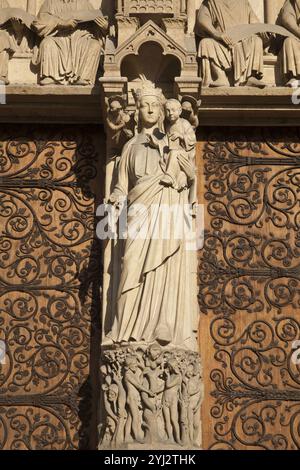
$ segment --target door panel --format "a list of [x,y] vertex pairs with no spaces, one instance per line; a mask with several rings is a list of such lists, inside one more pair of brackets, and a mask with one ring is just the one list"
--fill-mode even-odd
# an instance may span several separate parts
[[[98,153],[104,148],[101,129],[91,126],[87,129],[64,126],[63,132],[54,127],[3,126],[0,137],[0,337],[7,345],[6,364],[0,366],[0,447],[6,449],[63,449],[96,447],[97,426],[100,297],[101,272],[100,247],[95,238],[94,208],[102,199],[103,175],[101,170],[104,156]],[[199,261],[199,300],[201,309],[200,344],[204,370],[205,396],[202,412],[203,447],[215,449],[300,449],[300,366],[296,364],[293,343],[300,338],[299,242],[300,138],[298,129],[246,129],[206,131],[198,139],[199,196],[206,206],[206,242]]]
[[199,189],[206,207],[206,235],[205,246],[200,256],[199,271],[199,300],[201,309],[200,344],[204,370],[205,396],[202,412],[203,442],[204,449],[300,449],[300,367],[297,363],[294,342],[300,339],[300,248],[299,230],[300,220],[300,130],[287,128],[227,130],[206,131],[199,139]]
[[5,364],[0,365],[0,449],[66,449],[95,447],[97,406],[98,400],[97,367],[99,355],[99,321],[100,301],[99,292],[101,265],[99,244],[94,240],[94,224],[95,204],[100,201],[103,182],[100,171],[101,128],[93,127],[78,129],[64,125],[62,132],[58,127],[3,126],[1,130],[0,142],[0,339],[5,342],[7,351]]

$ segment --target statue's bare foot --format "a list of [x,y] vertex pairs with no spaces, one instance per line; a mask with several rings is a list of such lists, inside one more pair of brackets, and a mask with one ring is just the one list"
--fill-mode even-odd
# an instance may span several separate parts
[[47,86],[52,85],[56,85],[58,84],[55,80],[50,77],[44,77],[40,79],[40,85]]
[[263,82],[255,77],[250,77],[246,83],[246,86],[252,87],[261,88],[261,89],[266,87],[267,85]]
[[109,336],[105,336],[102,342],[102,346],[110,346],[114,344],[114,341]]
[[227,82],[221,79],[218,79],[216,80],[212,82],[211,81],[210,87],[229,87],[230,85],[228,81]]
[[160,181],[160,183],[166,186],[173,186],[174,181],[172,177],[171,176],[166,174]]
[[296,78],[297,77],[292,77],[290,80],[289,79],[285,85],[287,87],[292,87],[290,88],[297,87],[300,85],[300,81],[299,79],[300,77]]
[[73,84],[75,85],[82,86],[86,86],[91,85],[91,84],[89,80],[80,79]]
[[172,339],[170,329],[165,325],[161,325],[156,329],[155,333],[156,341],[161,344],[167,344],[171,343]]

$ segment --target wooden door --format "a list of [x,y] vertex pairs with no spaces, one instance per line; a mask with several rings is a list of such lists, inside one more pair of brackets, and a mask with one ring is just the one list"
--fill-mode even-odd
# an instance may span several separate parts
[[199,194],[206,207],[206,234],[205,247],[200,256],[199,275],[199,300],[201,308],[200,343],[204,369],[205,397],[202,411],[203,445],[205,449],[300,449],[300,368],[295,341],[300,339],[300,135],[299,128],[279,128],[269,129],[255,128],[233,129],[227,128],[213,131],[207,130],[199,139]]
[[5,364],[0,364],[0,449],[84,449],[97,446],[97,410],[99,387],[97,380],[100,334],[99,330],[101,257],[99,243],[94,239],[95,228],[94,217],[96,204],[101,200],[103,181],[100,170],[104,147],[101,128],[94,126],[79,129],[73,126],[1,126],[0,136],[0,338],[6,345]]

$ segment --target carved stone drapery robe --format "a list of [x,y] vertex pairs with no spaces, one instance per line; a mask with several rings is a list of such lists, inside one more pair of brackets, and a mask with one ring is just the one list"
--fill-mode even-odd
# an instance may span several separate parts
[[[292,38],[286,38],[284,42],[282,54],[283,69],[283,73],[287,79],[296,78],[300,78],[300,40]],[[299,28],[299,34],[300,32],[300,28],[299,24],[300,20],[300,0],[287,0],[283,6],[278,19],[278,23],[287,28],[289,28],[282,19],[283,15],[289,15],[291,20],[294,24],[295,28]]]
[[[263,44],[261,39],[257,36],[252,36],[235,44],[232,51],[227,47],[213,38],[205,38],[201,40],[199,48],[199,56],[201,60],[201,65],[203,82],[203,86],[208,86],[212,83],[213,79],[211,72],[211,62],[221,69],[227,72],[233,69],[234,73],[234,85],[245,84],[252,75],[261,78],[263,74]],[[198,15],[198,22],[202,17],[207,21],[220,33],[224,33],[229,29],[237,25],[257,23],[258,20],[251,7],[248,0],[205,0],[200,8]]]
[[[84,11],[95,10],[88,0],[45,0],[40,9],[37,21],[34,22],[35,28],[40,36],[44,37],[41,43],[35,63],[40,65],[40,78],[48,77],[61,84],[72,84],[78,81],[93,84],[95,80],[103,44],[101,33],[96,24],[90,23],[79,23],[73,31],[63,31],[56,28],[61,20],[60,14],[76,11]],[[99,17],[102,13],[99,9]]]
[[[187,250],[185,240],[175,236],[164,239],[160,236],[152,236],[156,233],[160,234],[160,216],[151,218],[153,224],[147,223],[151,208],[178,207],[179,211],[188,204],[189,194],[188,188],[180,192],[170,187],[163,186],[160,182],[166,168],[166,159],[160,154],[164,152],[148,145],[145,133],[136,136],[125,146],[118,169],[118,181],[114,193],[128,198],[128,211],[135,205],[143,205],[144,209],[139,215],[128,214],[128,228],[138,222],[139,226],[146,228],[146,235],[136,238],[130,236],[126,239],[117,302],[117,310],[114,320],[112,330],[108,335],[114,342],[133,341],[150,343],[157,340],[194,350],[198,350],[195,339],[198,325],[197,282],[196,276],[197,266],[196,252]],[[174,228],[171,221],[171,232],[174,236]],[[167,138],[164,143],[167,147]]]

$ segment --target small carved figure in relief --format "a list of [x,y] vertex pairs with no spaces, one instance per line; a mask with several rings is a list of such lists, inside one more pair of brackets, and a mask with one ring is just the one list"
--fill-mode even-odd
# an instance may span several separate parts
[[127,427],[131,430],[132,435],[136,441],[142,443],[144,439],[144,435],[142,429],[142,417],[141,394],[142,392],[146,394],[150,397],[156,396],[150,390],[145,388],[142,383],[143,379],[142,371],[139,367],[139,363],[137,357],[133,355],[126,356],[125,365],[124,382],[127,395],[127,405],[129,413],[129,423]]
[[150,397],[148,393],[142,393],[141,395],[144,408],[143,416],[145,431],[145,442],[150,443],[160,435],[160,424],[159,420],[162,410],[162,396],[165,386],[163,378],[163,356],[161,348],[158,344],[153,344],[149,349],[148,354],[145,359],[145,367],[143,373],[145,380],[154,396]]
[[34,59],[34,64],[40,64],[40,84],[45,85],[62,84],[91,85],[95,83],[95,79],[104,45],[104,38],[108,29],[108,23],[99,10],[94,9],[89,0],[45,0],[41,7],[38,17],[34,24],[36,31],[43,39],[40,45],[38,56]]
[[182,379],[182,375],[178,364],[176,359],[171,358],[168,362],[165,371],[166,378],[165,383],[165,389],[163,397],[163,412],[164,416],[167,435],[170,442],[174,441],[179,444],[181,443],[179,421],[179,413],[178,408],[181,389]]
[[200,419],[200,409],[202,397],[202,393],[201,374],[199,363],[195,363],[188,365],[185,376],[183,379],[182,394],[183,400],[186,405],[186,410],[187,414],[186,418],[186,422],[188,425],[189,441],[196,445],[198,440],[199,435]]
[[180,117],[182,112],[182,107],[179,101],[175,99],[169,99],[165,105],[166,127],[169,151],[165,174],[161,180],[162,184],[173,187],[174,189],[179,190],[191,186],[192,181],[188,181],[186,173],[181,170],[179,163],[180,154],[185,153],[189,156],[192,164],[195,165],[195,151],[196,139],[194,130],[190,123],[187,120]]
[[175,349],[167,350],[155,342],[146,348],[138,346],[136,350],[125,346],[117,350],[105,353],[106,364],[101,367],[103,382],[105,417],[102,436],[101,446],[120,448],[124,445],[136,441],[143,444],[153,445],[157,443],[172,444],[177,443],[182,446],[199,445],[199,413],[202,396],[201,375],[201,369],[198,355],[189,351]]
[[118,387],[116,384],[112,384],[108,385],[107,383],[102,386],[102,390],[104,391],[104,405],[106,413],[106,418],[104,435],[102,439],[102,444],[112,442],[116,431],[116,427],[118,422],[117,407],[118,391]]
[[284,40],[282,55],[282,60],[283,72],[287,86],[292,87],[295,80],[300,80],[300,4],[300,0],[286,0],[280,12],[277,22],[296,36],[295,38],[289,37]]
[[187,120],[192,126],[195,132],[199,125],[199,122],[198,115],[201,102],[190,96],[184,96],[181,98],[181,102],[182,112],[181,117]]
[[212,86],[217,87],[226,86],[230,86],[230,76],[233,75],[233,85],[238,86],[243,85],[261,87],[266,86],[261,80],[263,76],[263,51],[264,49],[263,40],[267,40],[267,36],[263,33],[260,35],[254,35],[236,42],[231,37],[229,32],[232,28],[242,25],[250,24],[259,22],[248,0],[204,0],[199,10],[196,25],[197,23],[198,34],[202,37],[199,48],[199,57],[201,61],[201,71],[204,87]]
[[107,116],[106,121],[108,138],[111,143],[111,147],[114,149],[122,149],[125,144],[134,134],[131,128],[130,129],[131,119],[130,114],[126,112],[126,104],[124,100],[121,96],[114,96],[109,98],[108,98],[106,102],[107,106]]

